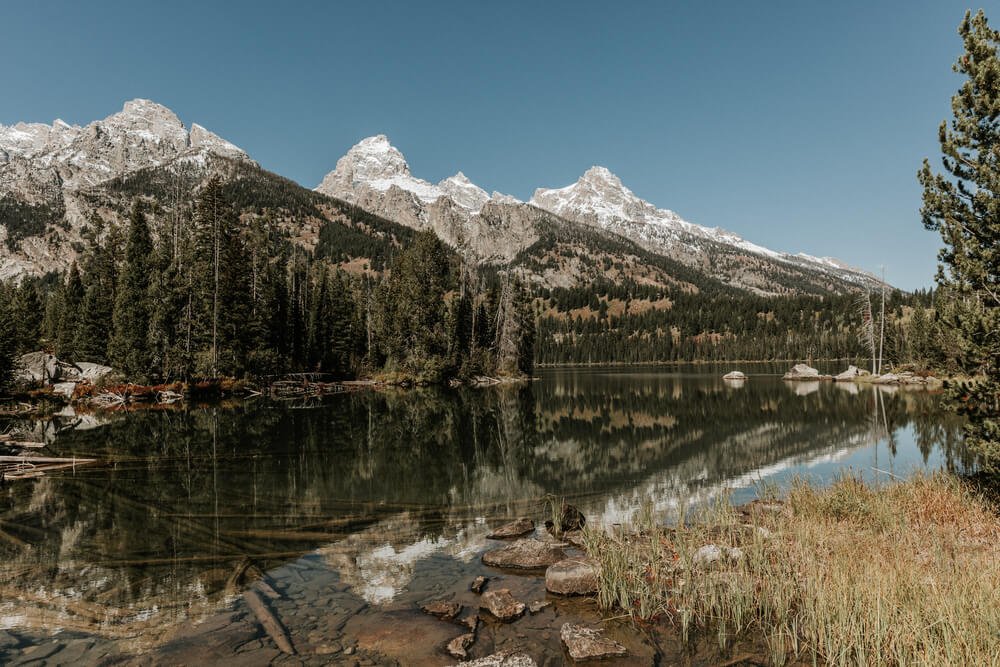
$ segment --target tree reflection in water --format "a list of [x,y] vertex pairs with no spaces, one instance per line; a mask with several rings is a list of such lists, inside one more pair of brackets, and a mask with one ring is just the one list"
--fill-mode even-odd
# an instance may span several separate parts
[[318,553],[362,597],[377,604],[409,585],[414,563],[432,552],[465,559],[476,556],[486,530],[483,519],[539,512],[546,493],[573,500],[597,521],[622,521],[646,498],[667,506],[687,498],[706,498],[732,485],[751,492],[755,479],[803,472],[829,476],[845,462],[906,472],[907,464],[964,469],[973,464],[960,447],[960,422],[940,410],[933,394],[912,391],[880,392],[870,387],[787,385],[771,377],[754,377],[742,385],[726,385],[717,376],[649,371],[563,371],[551,371],[531,386],[465,390],[423,389],[353,393],[306,405],[254,402],[235,405],[55,419],[32,426],[47,437],[50,455],[97,458],[96,466],[6,485],[0,506],[1,614],[7,627],[46,629],[57,627],[132,641],[135,647],[154,642],[178,623],[209,614],[226,602],[228,582],[237,563],[249,555],[263,570],[310,552]]

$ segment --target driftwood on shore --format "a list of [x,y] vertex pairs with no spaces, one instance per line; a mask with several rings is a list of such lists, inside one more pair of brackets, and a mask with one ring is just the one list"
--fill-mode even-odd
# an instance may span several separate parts
[[247,590],[244,594],[244,599],[258,621],[280,650],[289,655],[294,655],[296,652],[284,627],[278,618],[266,605],[259,595],[253,590]]

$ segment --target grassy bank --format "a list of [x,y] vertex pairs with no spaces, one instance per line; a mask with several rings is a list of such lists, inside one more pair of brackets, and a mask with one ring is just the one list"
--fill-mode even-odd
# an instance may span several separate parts
[[848,476],[821,490],[803,483],[795,484],[784,500],[765,499],[737,509],[724,501],[677,528],[663,528],[649,512],[640,512],[631,530],[588,531],[587,550],[601,565],[600,604],[642,617],[671,621],[686,640],[698,633],[711,633],[724,651],[739,637],[763,637],[775,665],[798,659],[836,665],[1000,665],[1000,521],[996,509],[958,480],[940,473],[873,489]]

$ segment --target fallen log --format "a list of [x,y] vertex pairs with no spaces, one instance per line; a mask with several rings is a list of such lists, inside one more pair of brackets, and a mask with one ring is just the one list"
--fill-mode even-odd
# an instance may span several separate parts
[[263,628],[282,652],[295,656],[296,652],[284,627],[274,614],[265,604],[258,594],[252,590],[247,590],[244,594],[244,598],[250,608]]
[[28,479],[42,476],[45,472],[75,467],[95,463],[95,459],[15,455],[2,455],[0,459],[0,477],[7,480]]

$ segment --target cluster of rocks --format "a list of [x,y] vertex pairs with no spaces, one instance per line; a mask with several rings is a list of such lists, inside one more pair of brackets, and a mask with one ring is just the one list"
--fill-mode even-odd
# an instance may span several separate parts
[[876,375],[851,364],[846,370],[836,375],[821,374],[818,370],[805,364],[797,364],[783,376],[783,380],[800,380],[807,381],[830,380],[837,382],[862,382],[874,384],[898,385],[902,384],[915,385],[924,385],[936,384],[941,381],[932,376],[923,376],[907,371],[898,373],[887,373],[880,375]]
[[95,383],[112,372],[110,367],[88,362],[69,362],[61,360],[49,353],[40,351],[26,354],[18,358],[15,380],[27,383],[40,383],[52,386],[54,391],[67,397],[72,397],[78,383]]
[[923,376],[907,371],[897,373],[888,373],[872,377],[870,382],[874,384],[899,385],[915,385],[922,386],[939,384],[941,381],[937,378],[933,376]]
[[[482,555],[482,562],[491,567],[536,576],[544,572],[545,588],[548,593],[561,596],[596,595],[601,567],[573,545],[582,544],[581,530],[587,520],[577,508],[564,504],[557,522],[546,521],[546,531],[536,538],[536,526],[533,520],[523,517],[497,527],[487,536],[491,539],[508,540],[507,544],[488,551]],[[514,623],[527,614],[536,614],[551,606],[552,600],[521,601],[517,599],[510,589],[488,587],[489,578],[479,575],[470,585],[470,591],[480,596],[477,612],[462,618],[464,607],[458,602],[447,600],[434,601],[422,606],[423,611],[444,620],[464,625],[466,631],[448,642],[444,650],[455,659],[466,660],[475,641],[481,613],[495,622]],[[601,630],[565,622],[560,629],[560,638],[570,658],[575,661],[626,655],[626,647],[603,636]],[[472,665],[513,667],[536,664],[528,654],[516,651],[499,653],[461,664]],[[568,534],[574,538],[572,542],[564,539]]]

